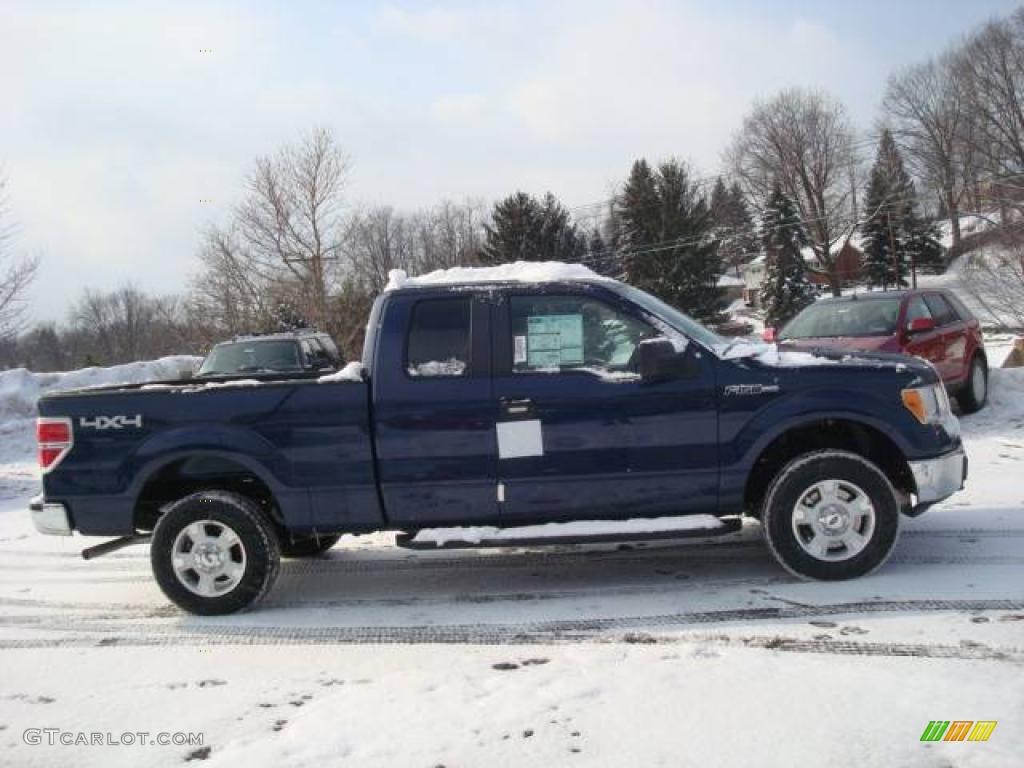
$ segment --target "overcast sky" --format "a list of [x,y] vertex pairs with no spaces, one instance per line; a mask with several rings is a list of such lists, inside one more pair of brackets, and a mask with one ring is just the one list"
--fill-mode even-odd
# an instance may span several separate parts
[[33,291],[35,318],[60,320],[83,288],[108,289],[128,281],[153,292],[177,292],[196,269],[195,248],[203,227],[226,219],[254,157],[302,135],[315,125],[328,126],[354,161],[349,196],[353,204],[389,203],[406,210],[470,196],[491,200],[519,189],[539,194],[550,189],[570,207],[605,198],[636,157],[681,156],[708,174],[719,170],[720,154],[754,100],[790,85],[822,86],[844,101],[860,129],[871,128],[888,73],[939,51],[978,23],[1017,4],[992,0],[905,0],[630,2],[578,0],[377,3],[283,2],[18,2],[0,0],[0,155],[20,250],[42,256],[42,270]]

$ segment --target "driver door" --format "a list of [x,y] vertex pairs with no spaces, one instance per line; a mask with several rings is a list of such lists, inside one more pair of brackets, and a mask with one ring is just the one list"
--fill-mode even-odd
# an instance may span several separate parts
[[686,374],[668,381],[644,382],[636,371],[637,345],[660,334],[625,300],[583,289],[577,294],[562,288],[556,294],[540,288],[513,293],[495,307],[493,389],[498,411],[497,435],[500,518],[505,525],[554,520],[617,518],[713,510],[717,505],[718,477],[717,421],[713,365],[709,355],[692,343],[684,354],[691,356]]

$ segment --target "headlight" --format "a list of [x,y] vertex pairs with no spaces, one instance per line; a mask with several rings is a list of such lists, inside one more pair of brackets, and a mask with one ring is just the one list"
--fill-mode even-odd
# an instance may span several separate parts
[[943,383],[937,383],[929,386],[905,389],[901,393],[902,401],[904,405],[917,419],[922,424],[944,424],[951,415],[951,406]]

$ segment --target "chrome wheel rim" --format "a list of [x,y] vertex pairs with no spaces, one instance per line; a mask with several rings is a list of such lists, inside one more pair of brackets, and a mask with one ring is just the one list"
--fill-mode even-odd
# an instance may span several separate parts
[[875,508],[867,494],[858,486],[846,480],[828,479],[814,483],[801,494],[793,510],[792,525],[794,535],[803,550],[818,560],[832,562],[847,560],[859,554],[869,543],[875,530],[876,520]]
[[203,597],[214,597],[226,594],[234,589],[240,582],[245,572],[246,552],[237,533],[223,522],[207,519],[194,522],[181,530],[176,537],[172,549],[172,568],[177,579],[189,591]]
[[980,364],[974,364],[972,371],[972,389],[975,402],[981,403],[985,400],[987,387],[986,377],[983,369]]

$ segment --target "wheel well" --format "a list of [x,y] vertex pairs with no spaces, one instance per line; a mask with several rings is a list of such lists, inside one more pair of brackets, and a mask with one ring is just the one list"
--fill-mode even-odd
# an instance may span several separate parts
[[873,462],[884,472],[898,492],[908,495],[913,492],[914,482],[908,463],[895,443],[883,433],[875,428],[855,421],[828,419],[807,424],[787,431],[776,438],[763,450],[754,464],[745,488],[744,507],[747,514],[760,518],[763,500],[770,484],[785,465],[798,456],[814,451],[829,449],[847,450]]
[[137,498],[133,517],[136,530],[148,531],[152,529],[167,504],[199,490],[220,490],[234,492],[253,500],[266,514],[279,530],[283,529],[283,522],[271,490],[258,476],[245,466],[228,458],[217,456],[193,456],[176,460],[160,468],[147,479]]

